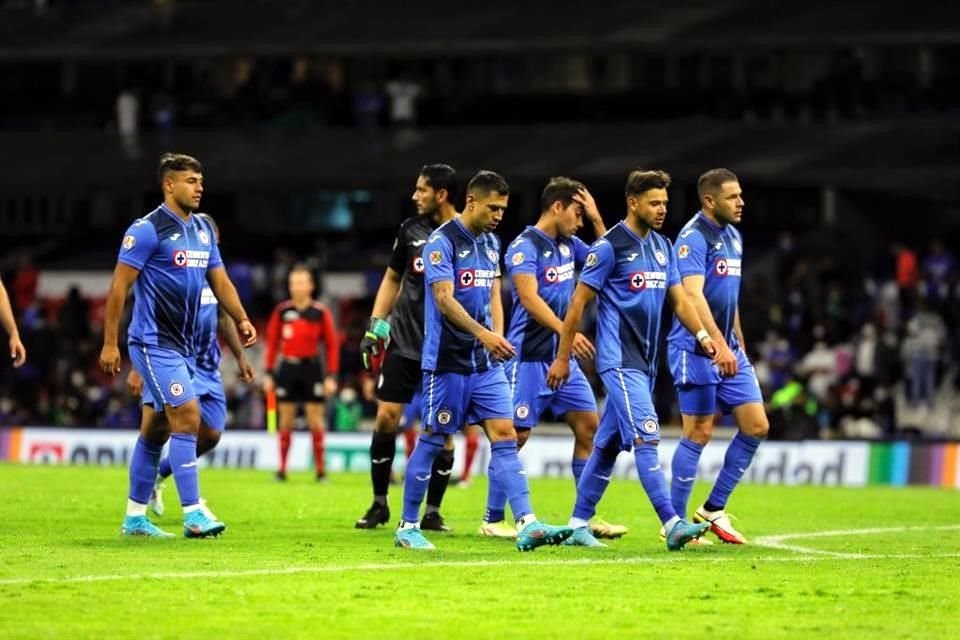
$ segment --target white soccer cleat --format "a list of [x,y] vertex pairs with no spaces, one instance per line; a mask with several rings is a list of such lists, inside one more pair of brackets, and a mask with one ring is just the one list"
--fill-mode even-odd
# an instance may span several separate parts
[[713,511],[706,511],[702,504],[695,512],[693,519],[694,523],[707,522],[710,524],[710,529],[722,542],[730,544],[747,544],[746,538],[733,527],[730,519],[735,516],[728,514],[723,510]]
[[482,536],[509,539],[517,539],[517,531],[503,520],[491,523],[485,521],[480,524],[479,532]]
[[165,507],[162,495],[164,487],[164,483],[158,480],[155,484],[148,502],[148,507],[156,516],[160,517],[164,515]]
[[[714,543],[710,540],[702,536],[699,536],[694,538],[687,542],[685,546],[689,547],[694,546],[712,546]],[[659,533],[659,538],[662,542],[666,540],[666,534],[665,530],[662,526]]]

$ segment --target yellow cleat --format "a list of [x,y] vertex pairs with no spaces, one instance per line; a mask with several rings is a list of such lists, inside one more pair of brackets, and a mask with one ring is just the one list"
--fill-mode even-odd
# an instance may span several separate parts
[[503,520],[491,523],[483,521],[478,529],[481,536],[509,539],[517,539],[517,531]]
[[591,531],[594,537],[605,539],[616,539],[621,537],[628,532],[628,528],[622,525],[611,524],[600,518],[594,518],[590,523]]

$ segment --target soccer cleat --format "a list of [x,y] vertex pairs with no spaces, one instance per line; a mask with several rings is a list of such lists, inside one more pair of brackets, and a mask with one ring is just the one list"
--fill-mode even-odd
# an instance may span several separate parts
[[162,495],[164,487],[163,482],[158,481],[152,490],[148,503],[148,507],[156,516],[161,517],[163,516],[165,509]]
[[517,539],[517,531],[503,520],[496,522],[489,522],[483,521],[479,528],[479,533],[484,536],[489,537],[512,539]]
[[208,516],[203,507],[186,514],[185,513],[183,524],[184,532],[184,536],[188,538],[198,538],[213,537],[217,536],[225,530],[226,524]]
[[431,512],[424,515],[420,523],[420,528],[423,530],[428,530],[442,532],[449,532],[453,530],[446,525],[443,518],[439,512]]
[[605,548],[607,545],[598,541],[591,531],[591,527],[584,526],[573,529],[573,534],[562,543],[563,546],[577,546],[599,548]]
[[325,483],[327,480],[327,476],[325,472],[321,472],[316,474],[315,477],[316,482],[321,483]]
[[597,538],[610,539],[616,539],[621,537],[628,532],[628,528],[622,525],[617,525],[609,523],[602,519],[598,518],[594,518],[590,523],[590,527],[592,535]]
[[374,502],[364,515],[356,521],[355,528],[360,529],[374,529],[379,525],[387,523],[390,518],[390,514],[389,507],[385,504]]
[[[687,546],[712,546],[713,542],[704,536],[701,535],[694,538],[687,542]],[[659,533],[659,538],[662,542],[666,540],[666,534],[665,530],[662,526]]]
[[700,536],[709,529],[709,523],[700,523],[696,524],[687,522],[686,520],[680,519],[671,529],[666,536],[666,545],[669,551],[676,551],[681,549],[694,539]]
[[708,523],[710,529],[722,542],[730,544],[747,544],[747,539],[732,526],[730,519],[735,517],[727,513],[723,510],[713,511],[706,511],[702,504],[695,512],[693,519],[695,523]]
[[275,474],[275,479],[280,482],[285,482],[287,479],[287,475],[285,471],[277,471]]
[[122,535],[129,536],[163,538],[175,538],[174,534],[169,533],[162,530],[155,525],[145,516],[132,516],[126,515],[121,528]]
[[559,527],[544,524],[538,521],[535,521],[530,523],[518,532],[516,545],[518,550],[523,551],[531,551],[540,546],[547,545],[558,545],[562,543],[573,534],[573,529],[567,526]]
[[398,529],[395,533],[394,543],[396,547],[417,550],[434,550],[437,548],[425,538],[419,528],[410,528],[406,529]]
[[208,508],[207,503],[205,499],[201,497],[199,502],[201,509],[208,518],[212,520],[218,520],[215,514]]

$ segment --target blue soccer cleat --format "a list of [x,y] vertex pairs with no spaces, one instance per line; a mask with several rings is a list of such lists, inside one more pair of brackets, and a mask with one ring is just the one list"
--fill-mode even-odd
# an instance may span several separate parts
[[127,515],[124,519],[121,529],[122,536],[164,538],[175,538],[174,534],[169,533],[162,530],[151,522],[146,516],[133,516]]
[[417,550],[434,550],[437,548],[425,538],[419,528],[410,528],[406,529],[398,529],[395,533],[394,543],[396,547]]
[[604,548],[609,545],[599,542],[592,532],[590,526],[574,528],[572,535],[563,542],[563,546],[576,546],[598,548]]
[[185,515],[183,523],[184,532],[184,536],[188,538],[201,538],[217,536],[225,530],[226,526],[224,523],[212,518],[204,508],[200,508]]
[[560,527],[543,524],[539,521],[535,521],[526,525],[523,529],[518,532],[516,545],[519,551],[531,551],[540,546],[547,545],[558,545],[562,543],[575,532],[570,526]]
[[696,524],[687,522],[686,520],[680,519],[671,529],[666,537],[666,545],[669,551],[676,551],[681,549],[688,543],[704,534],[710,527],[710,523],[706,522]]

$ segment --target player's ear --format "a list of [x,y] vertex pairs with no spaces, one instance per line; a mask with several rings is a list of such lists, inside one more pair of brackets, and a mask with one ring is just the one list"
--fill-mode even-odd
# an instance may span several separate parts
[[440,202],[447,202],[449,197],[448,190],[441,188],[435,192],[436,194],[436,200]]

